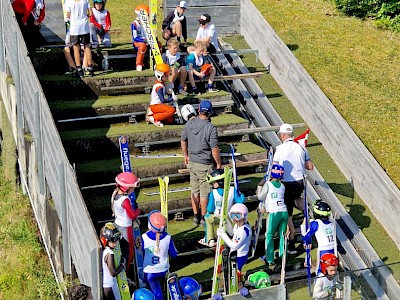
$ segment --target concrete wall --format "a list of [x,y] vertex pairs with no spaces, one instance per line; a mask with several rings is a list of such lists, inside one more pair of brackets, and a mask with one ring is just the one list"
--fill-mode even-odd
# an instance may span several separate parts
[[[188,31],[188,37],[195,39],[199,25],[198,18],[205,13],[211,15],[211,23],[215,24],[216,28],[217,36],[221,37],[226,35],[239,34],[240,30],[240,0],[187,0],[188,9],[185,13],[187,19]],[[166,15],[179,4],[179,0],[164,0],[163,5],[164,15]]]
[[241,33],[251,48],[259,50],[259,56],[264,65],[271,64],[271,74],[316,136],[347,178],[353,180],[355,189],[362,199],[382,225],[400,250],[400,228],[397,223],[397,219],[400,213],[400,191],[387,175],[354,132],[322,91],[285,44],[279,37],[250,0],[241,0]]

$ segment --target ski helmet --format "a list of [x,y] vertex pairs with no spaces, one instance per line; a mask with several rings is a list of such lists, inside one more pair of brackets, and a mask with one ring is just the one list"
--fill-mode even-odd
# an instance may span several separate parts
[[166,218],[161,212],[157,210],[154,210],[150,212],[148,218],[148,226],[149,230],[156,232],[163,232],[166,228],[167,222]]
[[319,199],[315,201],[313,205],[313,212],[314,218],[318,218],[327,219],[331,214],[331,207],[325,202],[320,199]]
[[190,277],[183,277],[179,280],[179,284],[181,291],[181,292],[184,298],[190,297],[193,300],[198,300],[198,298],[202,293],[202,286],[194,279]]
[[182,116],[185,121],[187,122],[191,117],[196,115],[196,112],[193,106],[189,104],[185,104],[187,105],[182,106],[181,111]]
[[113,223],[109,222],[105,224],[105,225],[100,231],[100,236],[101,244],[105,247],[107,246],[107,242],[109,241],[113,242],[117,242],[120,238],[121,237],[121,233],[120,232]]
[[201,68],[201,72],[205,74],[205,76],[207,76],[211,73],[212,65],[208,63],[205,63]]
[[130,172],[123,172],[118,175],[115,177],[116,185],[119,189],[125,193],[129,190],[129,188],[133,187],[135,188],[139,186],[140,182],[140,178],[139,178],[134,174]]
[[141,10],[143,9],[146,13],[148,16],[149,14],[149,10],[150,12],[149,6],[144,4],[139,4],[137,7],[136,5],[135,12],[138,16],[139,15]]
[[238,220],[247,219],[248,211],[247,206],[241,203],[236,203],[230,208],[229,213],[229,217],[233,220]]
[[326,268],[330,266],[335,266],[336,268],[339,264],[339,261],[337,257],[333,254],[329,253],[326,253],[322,255],[320,259],[321,272],[324,274],[326,274]]
[[271,173],[270,175],[272,178],[281,179],[283,178],[284,172],[284,167],[281,165],[277,164],[273,164],[271,169]]
[[104,10],[105,6],[106,1],[104,0],[93,0],[93,4],[98,3],[103,3],[103,8]]
[[208,183],[212,183],[217,182],[219,185],[219,187],[223,187],[224,183],[225,173],[224,174],[224,169],[216,169],[211,172],[211,173],[207,175],[207,181]]
[[155,297],[153,293],[149,290],[145,288],[140,288],[135,290],[132,296],[132,300],[155,300]]
[[162,77],[164,76],[168,77],[170,73],[170,66],[164,63],[159,63],[161,64],[157,64],[155,70],[155,78],[156,76],[157,80],[162,81]]
[[249,275],[248,278],[248,282],[249,282],[257,289],[261,288],[265,288],[271,286],[271,281],[270,277],[267,272],[262,271],[258,271],[254,273]]

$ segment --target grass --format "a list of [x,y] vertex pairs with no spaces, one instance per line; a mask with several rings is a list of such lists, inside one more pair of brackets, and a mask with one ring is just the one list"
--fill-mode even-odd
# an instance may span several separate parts
[[[0,197],[1,201],[0,212],[0,299],[54,299],[59,298],[57,285],[53,276],[46,253],[42,244],[35,219],[32,214],[32,210],[28,198],[15,189],[15,184],[5,179],[6,177],[15,180],[16,170],[16,161],[14,153],[15,145],[8,122],[3,117],[1,127],[3,139],[1,152],[0,169]],[[0,107],[4,111],[3,102]]]
[[292,49],[294,54],[314,79],[394,182],[400,188],[400,156],[395,154],[399,152],[400,131],[396,130],[400,125],[399,110],[399,100],[400,86],[398,82],[400,71],[400,56],[398,52],[400,45],[399,34],[377,29],[370,20],[361,20],[356,18],[344,16],[337,12],[332,2],[321,0],[308,0],[302,1],[286,0],[282,1],[272,0],[253,0],[257,7],[287,45]]

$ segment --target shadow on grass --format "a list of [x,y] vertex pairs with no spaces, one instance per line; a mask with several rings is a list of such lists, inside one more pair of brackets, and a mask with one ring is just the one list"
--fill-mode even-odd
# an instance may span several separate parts
[[266,97],[270,99],[273,98],[278,98],[284,96],[280,93],[274,93],[270,94],[267,94]]
[[371,222],[371,218],[363,215],[365,212],[365,207],[359,204],[354,204],[349,207],[350,210],[349,213],[361,230],[370,226]]
[[354,188],[351,183],[339,183],[341,184],[335,183],[328,183],[332,190],[336,193],[342,195],[351,199],[354,199],[355,193]]
[[295,51],[300,47],[296,44],[287,44],[287,46],[291,51]]

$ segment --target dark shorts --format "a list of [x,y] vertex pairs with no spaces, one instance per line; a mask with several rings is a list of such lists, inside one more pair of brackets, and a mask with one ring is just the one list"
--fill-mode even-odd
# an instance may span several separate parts
[[296,205],[295,204],[295,199],[300,198],[302,193],[304,189],[304,186],[303,181],[295,181],[293,182],[283,182],[283,183],[285,187],[284,201],[287,207],[289,217],[293,215],[293,210]]
[[87,34],[81,35],[70,35],[70,44],[74,45],[78,45],[82,44],[86,46],[86,45],[90,44],[90,35],[88,32]]

